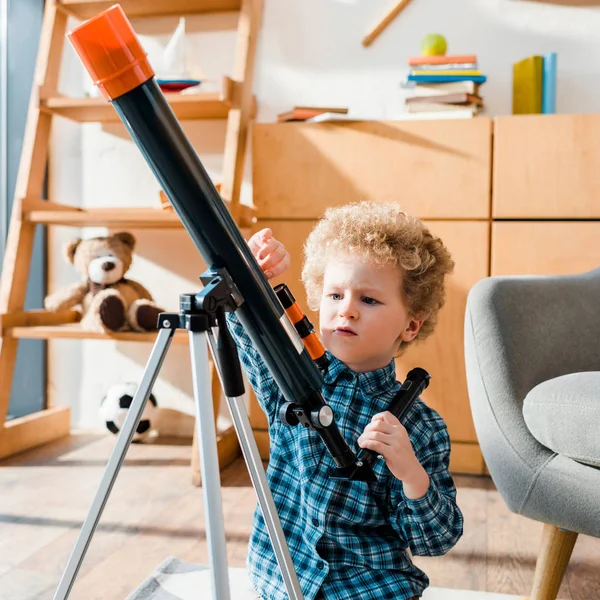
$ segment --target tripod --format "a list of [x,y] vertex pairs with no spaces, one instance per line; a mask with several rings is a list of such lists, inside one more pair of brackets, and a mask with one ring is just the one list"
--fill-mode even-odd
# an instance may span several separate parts
[[211,398],[210,371],[208,348],[209,344],[232,417],[237,436],[255,489],[276,557],[290,600],[302,600],[302,594],[255,440],[243,399],[244,385],[237,349],[226,324],[225,312],[233,312],[242,301],[226,270],[209,269],[200,278],[205,287],[197,294],[181,294],[179,313],[161,313],[159,317],[159,332],[138,387],[91,506],[54,596],[54,600],[66,600],[69,596],[83,560],[119,472],[153,386],[158,376],[176,330],[187,329],[189,336],[194,396],[196,405],[202,486],[206,519],[206,534],[214,600],[229,600],[230,596],[216,432]]

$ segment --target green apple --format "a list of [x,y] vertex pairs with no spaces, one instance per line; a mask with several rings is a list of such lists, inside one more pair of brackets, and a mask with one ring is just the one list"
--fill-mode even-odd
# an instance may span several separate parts
[[428,34],[421,40],[421,52],[423,56],[438,56],[445,55],[447,50],[447,43],[445,38],[440,34]]

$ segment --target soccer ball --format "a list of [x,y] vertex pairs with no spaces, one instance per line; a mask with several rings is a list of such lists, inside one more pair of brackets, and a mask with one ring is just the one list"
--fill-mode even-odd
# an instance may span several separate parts
[[[100,409],[100,414],[105,423],[108,430],[115,435],[119,433],[127,415],[128,410],[133,400],[138,384],[126,382],[111,386],[107,391],[101,402]],[[157,406],[157,400],[151,392],[133,437],[131,441],[138,442],[144,440],[148,435],[152,428],[152,420],[156,416]]]

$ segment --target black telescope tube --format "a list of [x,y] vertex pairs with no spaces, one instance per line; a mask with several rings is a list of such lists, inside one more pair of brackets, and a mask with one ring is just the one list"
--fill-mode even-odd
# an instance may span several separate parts
[[121,6],[116,4],[75,29],[67,35],[96,85],[111,103],[166,194],[190,237],[210,269],[226,271],[243,299],[235,311],[287,401],[300,407],[305,417],[302,423],[318,431],[338,467],[353,467],[358,459],[345,440],[335,422],[327,416],[331,411],[326,405],[321,394],[322,376],[250,250],[247,243],[215,187],[154,78],[154,72],[138,39]]
[[[322,376],[299,338],[299,347],[295,345],[284,323],[287,316],[228,210],[173,113],[156,82],[153,78],[112,101],[113,106],[149,165],[197,248],[210,267],[226,269],[245,300],[236,313],[286,399],[311,411],[325,405],[321,394]],[[350,465],[356,461],[356,457],[341,434],[336,424],[332,423],[329,427],[317,429],[339,467]]]

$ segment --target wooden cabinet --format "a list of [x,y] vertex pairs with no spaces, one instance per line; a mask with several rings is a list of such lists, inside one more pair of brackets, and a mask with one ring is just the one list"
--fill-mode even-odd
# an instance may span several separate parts
[[492,250],[491,275],[523,275],[572,274],[591,270],[600,266],[600,221],[546,221],[497,222],[493,224],[492,235]]
[[587,271],[600,266],[600,172],[597,167],[597,158],[600,154],[600,114],[582,114],[578,115],[527,115],[500,117],[496,119],[494,129],[493,188],[492,214],[493,218],[490,270],[490,275],[565,274]]
[[366,199],[399,203],[405,210],[424,218],[488,218],[490,213],[491,147],[491,119],[480,118],[469,120],[432,121],[364,121],[322,124],[294,123],[256,125],[254,129],[253,178],[254,201],[260,219],[303,219],[320,218],[325,207]]
[[[414,366],[421,366],[431,373],[432,381],[422,398],[442,415],[447,424],[452,442],[451,470],[456,473],[486,473],[472,420],[464,364],[464,315],[467,293],[478,280],[491,275],[571,273],[585,271],[600,265],[600,172],[594,167],[600,151],[600,115],[518,115],[490,119],[311,124],[299,123],[257,125],[254,132],[253,167],[254,202],[259,216],[257,227],[269,227],[288,246],[294,263],[284,279],[317,329],[318,315],[307,310],[300,275],[304,239],[327,207],[367,198],[397,203],[420,218],[445,241],[457,264],[449,280],[446,306],[442,309],[435,333],[427,341],[414,345],[396,362],[399,380]],[[253,427],[268,450],[265,418],[254,410]]]
[[[258,213],[257,228],[270,227],[276,237],[284,242],[292,257],[292,267],[282,278],[272,281],[273,285],[285,281],[318,332],[318,313],[309,311],[301,278],[302,247],[311,229],[327,207],[365,199],[398,203],[403,209],[424,219],[428,226],[445,241],[455,260],[456,268],[449,280],[446,306],[442,309],[436,332],[425,342],[413,345],[397,363],[397,378],[402,379],[413,366],[422,366],[432,374],[432,382],[423,397],[447,422],[453,445],[451,467],[454,472],[483,473],[484,466],[473,426],[467,392],[463,346],[463,323],[467,292],[474,283],[488,274],[491,164],[491,120],[483,118],[474,120],[432,121],[367,122],[316,124],[296,123],[255,125],[253,133],[253,194]],[[250,412],[252,425],[264,458],[268,455],[267,422],[253,401]]]
[[493,191],[493,218],[533,219],[600,218],[600,170],[597,165],[600,152],[600,114],[582,114],[578,115],[525,115],[497,117],[494,127]]

